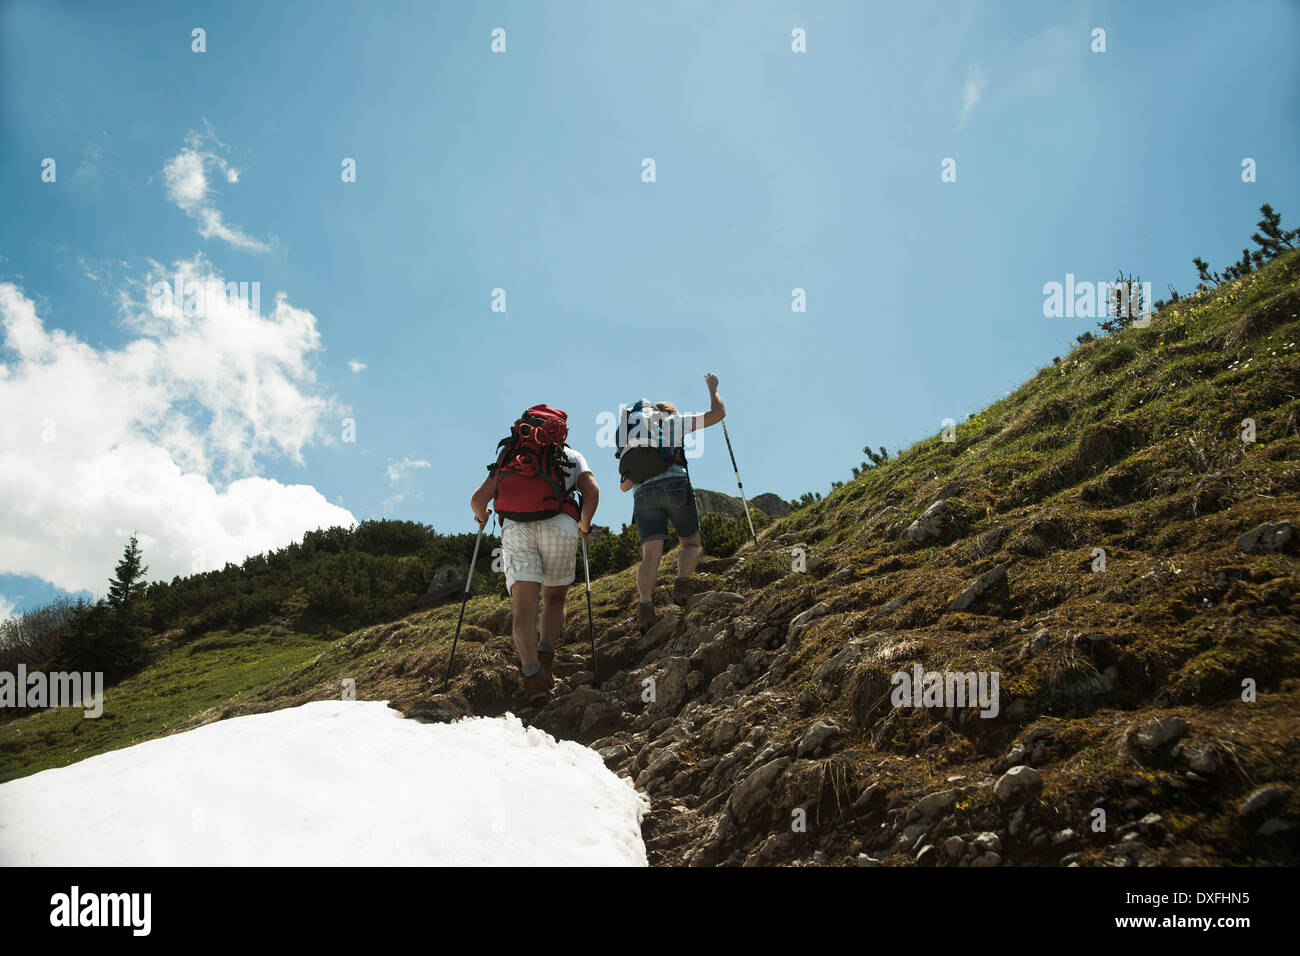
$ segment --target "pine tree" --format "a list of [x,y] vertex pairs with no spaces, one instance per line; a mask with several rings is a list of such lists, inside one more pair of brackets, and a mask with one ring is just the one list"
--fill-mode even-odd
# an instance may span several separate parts
[[1293,241],[1300,237],[1300,228],[1287,231],[1281,229],[1280,214],[1275,212],[1268,203],[1261,205],[1260,211],[1263,217],[1257,225],[1260,231],[1252,234],[1252,240],[1262,248],[1253,256],[1257,265],[1270,260],[1281,254],[1286,249],[1295,249]]
[[1107,318],[1097,324],[1104,332],[1111,333],[1127,327],[1133,319],[1146,315],[1152,304],[1145,300],[1141,278],[1130,274],[1126,276],[1121,268],[1111,290],[1106,309]]
[[1208,283],[1213,282],[1216,286],[1224,282],[1223,277],[1216,272],[1211,271],[1209,264],[1202,257],[1194,257],[1193,262],[1197,269],[1200,282],[1198,286],[1198,291],[1205,291],[1208,287]]
[[1245,277],[1251,273],[1254,269],[1252,262],[1252,253],[1247,249],[1243,248],[1243,252],[1241,260],[1225,269],[1225,276],[1232,279]]
[[142,556],[136,537],[133,533],[124,549],[123,557],[116,566],[114,579],[110,583],[107,599],[107,603],[114,611],[124,615],[128,615],[136,599],[144,589],[143,578],[148,568],[142,565]]
[[1285,251],[1296,248],[1294,241],[1300,238],[1300,228],[1285,231],[1281,226],[1281,216],[1266,202],[1259,208],[1263,218],[1257,223],[1259,231],[1252,234],[1251,238],[1260,248],[1254,251],[1243,249],[1242,259],[1223,270],[1222,274],[1212,270],[1207,262],[1201,257],[1196,257],[1192,260],[1201,281],[1197,288],[1199,292],[1207,290],[1210,281],[1216,285],[1249,275],[1255,269],[1277,257]]
[[148,568],[143,565],[137,538],[132,534],[116,567],[106,599],[90,606],[79,615],[63,644],[59,657],[61,665],[67,669],[103,673],[106,681],[113,682],[134,673],[148,663],[149,653],[146,645],[147,629],[141,622],[141,609],[148,606],[142,598],[145,587],[143,580]]

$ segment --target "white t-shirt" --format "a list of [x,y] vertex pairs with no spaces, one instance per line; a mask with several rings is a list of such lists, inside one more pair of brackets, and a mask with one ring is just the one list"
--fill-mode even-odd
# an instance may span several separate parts
[[565,492],[571,492],[576,489],[578,480],[583,474],[591,471],[585,458],[581,453],[567,446],[564,449],[565,462],[562,467],[565,474]]
[[[570,447],[566,446],[563,450],[565,460],[561,467],[565,480],[565,493],[571,493],[576,489],[578,480],[582,474],[591,471],[585,458],[581,453]],[[569,515],[562,513],[556,516],[554,520],[565,519],[572,521],[576,529],[577,522]],[[501,516],[500,521],[503,529],[510,520]]]

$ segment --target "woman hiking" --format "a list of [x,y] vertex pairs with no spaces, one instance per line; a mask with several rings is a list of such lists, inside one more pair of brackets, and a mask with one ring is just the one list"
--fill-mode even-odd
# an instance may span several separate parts
[[705,376],[710,398],[709,412],[681,414],[670,401],[638,402],[626,412],[619,441],[620,491],[634,491],[633,517],[642,543],[642,558],[637,574],[638,624],[643,634],[657,621],[652,598],[670,522],[680,540],[677,574],[672,599],[680,605],[697,589],[691,579],[701,556],[700,519],[686,463],[685,440],[691,432],[716,424],[725,418],[725,406],[717,391],[718,378],[711,374]]

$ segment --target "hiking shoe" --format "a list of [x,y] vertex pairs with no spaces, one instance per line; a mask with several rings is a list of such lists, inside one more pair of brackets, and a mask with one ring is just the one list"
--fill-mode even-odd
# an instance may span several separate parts
[[641,634],[645,634],[659,619],[652,603],[646,603],[638,602],[638,624]]
[[553,698],[549,688],[548,680],[543,669],[535,675],[523,679],[523,684],[529,707],[540,708],[551,702]]
[[538,650],[538,658],[541,665],[541,674],[546,678],[546,687],[549,689],[553,688],[555,683],[553,670],[554,660],[554,651],[542,651]]
[[673,588],[673,599],[675,603],[684,607],[690,597],[694,595],[711,589],[707,583],[691,578],[676,578]]

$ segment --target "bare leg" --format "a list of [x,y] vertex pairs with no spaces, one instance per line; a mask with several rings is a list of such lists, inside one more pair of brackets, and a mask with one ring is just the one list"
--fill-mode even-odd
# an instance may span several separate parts
[[658,567],[663,554],[664,546],[664,540],[645,541],[642,546],[643,554],[642,560],[637,573],[637,584],[639,596],[642,602],[647,602],[652,600],[654,588],[657,581]]
[[698,532],[693,537],[681,540],[678,562],[678,570],[677,575],[679,580],[689,578],[695,571],[701,556],[701,538]]
[[542,643],[549,643],[552,648],[558,647],[563,635],[566,597],[568,586],[555,586],[542,588],[542,599],[543,607],[541,629]]
[[537,624],[539,583],[530,581],[516,581],[511,590],[513,616],[513,624],[512,633],[524,673],[535,672],[540,666],[537,654]]

